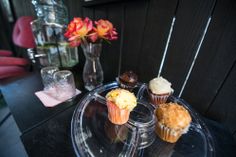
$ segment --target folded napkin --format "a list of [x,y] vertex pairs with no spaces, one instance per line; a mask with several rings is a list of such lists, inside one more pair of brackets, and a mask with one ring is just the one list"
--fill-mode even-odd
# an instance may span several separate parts
[[[58,100],[55,98],[54,98],[43,91],[39,91],[34,94],[38,97],[45,107],[53,107],[65,101],[66,100],[62,101],[64,100]],[[81,93],[81,91],[77,89],[76,90],[76,94],[74,95],[77,95]],[[69,97],[67,100],[70,99]]]

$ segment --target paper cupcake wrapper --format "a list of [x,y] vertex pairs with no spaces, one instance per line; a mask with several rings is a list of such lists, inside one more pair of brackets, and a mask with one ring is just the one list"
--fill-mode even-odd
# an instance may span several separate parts
[[123,84],[124,83],[118,82],[120,83],[120,87],[124,89],[131,90],[132,90],[136,87],[135,86],[131,86]]
[[170,95],[170,93],[165,94],[161,95],[154,94],[150,91],[148,92],[149,94],[150,100],[153,104],[158,105],[166,102],[168,98]]
[[189,126],[188,125],[185,129],[176,131],[177,130],[172,129],[161,124],[157,122],[156,128],[156,132],[159,137],[163,140],[167,142],[174,143],[180,138],[182,134],[186,133],[188,130]]
[[130,111],[125,109],[121,109],[119,108],[113,103],[109,101],[107,101],[108,113],[108,119],[114,124],[120,125],[124,124],[128,121],[130,113]]

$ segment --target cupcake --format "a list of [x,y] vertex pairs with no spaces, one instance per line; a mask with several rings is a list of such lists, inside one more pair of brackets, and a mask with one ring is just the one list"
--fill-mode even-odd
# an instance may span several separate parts
[[149,93],[150,101],[154,104],[158,105],[159,104],[165,103],[169,96],[173,93],[173,89],[171,87],[171,83],[162,77],[158,77],[153,79],[149,82],[149,91],[148,89]]
[[128,71],[119,76],[119,81],[121,88],[129,90],[131,90],[136,86],[138,79],[137,75],[132,71]]
[[113,124],[117,124],[120,125],[125,123],[128,121],[130,113],[137,104],[137,102],[136,98],[134,94],[124,89],[123,89],[118,88],[111,91],[106,95],[106,99],[108,110],[108,118]]
[[187,133],[191,121],[191,117],[189,113],[183,106],[179,105],[176,103],[167,103],[165,104],[160,104],[155,111],[155,113],[157,120],[156,124],[156,128],[155,130],[157,135],[163,140],[171,143],[175,143],[181,136],[182,134]]

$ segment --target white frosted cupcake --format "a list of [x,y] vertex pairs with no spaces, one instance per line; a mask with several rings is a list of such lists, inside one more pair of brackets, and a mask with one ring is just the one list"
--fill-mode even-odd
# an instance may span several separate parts
[[128,90],[117,88],[107,93],[106,97],[106,101],[108,109],[108,118],[113,124],[117,124],[120,125],[125,123],[128,121],[130,113],[137,104],[137,100],[134,94],[128,91]]
[[168,98],[173,92],[174,91],[171,87],[171,83],[162,77],[158,77],[153,79],[149,82],[149,94],[150,100],[153,104],[158,105],[164,103],[165,103]]

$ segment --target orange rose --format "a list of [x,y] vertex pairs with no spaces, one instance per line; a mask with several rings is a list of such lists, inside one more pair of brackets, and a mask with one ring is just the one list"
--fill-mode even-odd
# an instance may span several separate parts
[[[92,21],[88,18],[86,17],[83,21],[82,18],[74,18],[73,21],[70,22],[67,28],[67,30],[65,34],[63,35],[68,38],[70,42],[74,42],[69,44],[71,45],[77,45],[77,46],[79,45],[81,41],[80,39],[83,38],[92,30],[93,26]],[[76,40],[79,43],[75,44]]]
[[94,29],[97,33],[99,37],[104,38],[108,40],[113,40],[117,39],[117,34],[116,30],[113,26],[112,23],[107,20],[104,20],[102,19],[98,21],[95,21],[95,23],[97,27],[98,28],[94,28]]
[[80,45],[81,41],[82,40],[78,39],[76,40],[70,41],[69,45],[72,47],[75,47]]
[[93,22],[88,18],[87,17],[84,19],[77,17],[70,22],[64,35],[69,41],[71,46],[78,46],[82,43],[93,42],[95,42],[101,39],[109,40],[113,40],[117,39],[117,34],[116,30],[113,26],[112,23],[107,20],[99,19],[101,20],[95,21],[95,23],[96,27],[93,26]]

